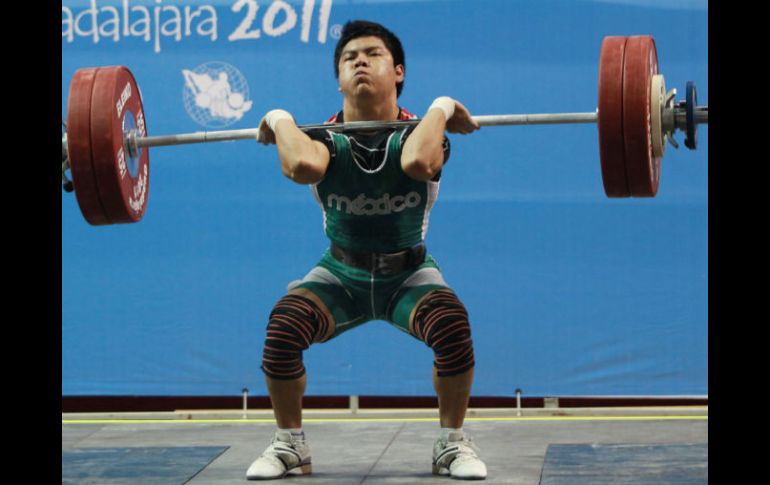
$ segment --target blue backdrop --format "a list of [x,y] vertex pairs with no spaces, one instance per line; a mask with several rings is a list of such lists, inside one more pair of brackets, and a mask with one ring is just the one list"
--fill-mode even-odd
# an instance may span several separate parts
[[[473,395],[508,396],[519,386],[528,395],[707,395],[708,277],[708,127],[700,126],[698,151],[666,149],[658,198],[607,200],[602,189],[596,125],[488,127],[468,136],[450,135],[453,149],[427,235],[428,248],[470,312],[477,364]],[[69,82],[78,67],[127,65],[138,79],[150,135],[256,127],[263,114],[274,107],[289,110],[302,125],[322,122],[342,106],[333,71],[333,53],[341,24],[357,17],[381,22],[399,35],[406,49],[406,83],[399,104],[421,116],[436,96],[449,95],[463,102],[473,114],[592,111],[596,108],[599,52],[603,36],[649,34],[656,39],[661,73],[682,99],[686,81],[695,80],[701,105],[708,102],[708,12],[706,0],[570,0],[564,1],[294,0],[184,0],[62,1],[62,112],[66,113]],[[74,194],[62,194],[62,391],[64,395],[238,395],[244,385],[254,394],[267,394],[259,368],[267,316],[290,282],[303,276],[326,249],[321,212],[308,189],[282,177],[275,148],[241,141],[152,149],[149,209],[140,224],[92,227],[81,216]],[[432,350],[378,320],[305,352],[309,395],[431,395]],[[197,78],[228,72],[231,112],[226,116],[205,105]]]

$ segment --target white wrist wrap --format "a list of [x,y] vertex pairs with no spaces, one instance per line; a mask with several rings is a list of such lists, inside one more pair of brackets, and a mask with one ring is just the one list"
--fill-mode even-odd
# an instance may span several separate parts
[[276,123],[280,120],[285,119],[289,119],[293,121],[292,115],[286,111],[281,109],[275,109],[268,112],[265,116],[265,121],[269,128],[274,131]]
[[448,120],[453,116],[455,108],[455,101],[450,97],[442,96],[435,99],[431,105],[428,110],[429,111],[434,108],[440,108],[444,113],[446,120]]

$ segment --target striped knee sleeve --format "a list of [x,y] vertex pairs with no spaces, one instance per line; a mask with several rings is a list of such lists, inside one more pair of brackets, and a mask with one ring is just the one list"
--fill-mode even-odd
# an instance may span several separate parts
[[471,369],[475,365],[471,334],[467,311],[452,290],[442,289],[430,293],[420,304],[415,313],[413,326],[416,337],[424,342],[434,350],[435,358],[434,363],[439,377],[461,374]]
[[314,342],[326,335],[329,325],[327,317],[312,300],[298,295],[285,295],[275,306],[270,315],[263,353],[262,370],[268,376],[274,379],[288,380],[301,378],[305,373],[305,368],[302,361],[302,352]]

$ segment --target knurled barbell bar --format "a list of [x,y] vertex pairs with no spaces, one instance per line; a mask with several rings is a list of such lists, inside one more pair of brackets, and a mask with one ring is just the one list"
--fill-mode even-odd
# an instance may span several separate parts
[[[147,136],[146,120],[138,87],[132,73],[124,65],[81,69],[74,74],[69,91],[66,129],[62,133],[62,179],[64,190],[74,191],[83,216],[92,225],[139,222],[146,211],[149,187],[149,148],[197,143],[255,139],[259,128],[154,136]],[[574,113],[484,115],[472,117],[481,126],[586,123],[597,123],[603,184],[608,197],[654,197],[659,187],[660,162],[665,150],[665,140],[679,148],[673,137],[677,129],[686,132],[685,145],[690,149],[697,148],[697,124],[708,123],[708,106],[698,106],[695,83],[687,82],[685,101],[675,102],[676,89],[666,92],[664,77],[659,73],[656,48],[652,36],[610,37],[603,39],[600,56],[598,109],[594,112]],[[306,133],[318,130],[345,132],[405,127],[419,123],[419,119],[401,121],[370,121],[298,126]],[[70,169],[72,181],[65,174]]]

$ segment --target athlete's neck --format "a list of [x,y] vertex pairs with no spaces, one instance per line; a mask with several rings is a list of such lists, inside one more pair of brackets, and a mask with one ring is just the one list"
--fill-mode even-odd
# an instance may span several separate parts
[[395,99],[386,103],[377,104],[370,101],[357,100],[346,98],[343,104],[344,122],[361,121],[390,121],[398,119],[399,109]]

